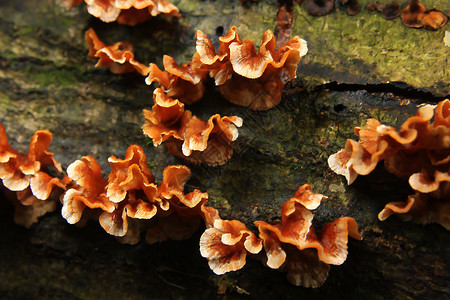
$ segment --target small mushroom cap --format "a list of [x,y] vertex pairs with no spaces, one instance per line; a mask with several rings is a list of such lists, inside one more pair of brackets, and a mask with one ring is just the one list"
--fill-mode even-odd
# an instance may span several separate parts
[[186,112],[184,108],[184,104],[176,100],[170,98],[158,87],[154,92],[154,99],[155,105],[152,107],[153,111],[143,110],[145,121],[144,125],[142,127],[144,134],[152,138],[154,146],[158,145],[172,137],[182,140],[182,133],[188,121],[191,117],[190,112]]
[[[290,40],[282,47],[277,51],[275,51],[276,40],[271,30],[266,30],[263,35],[262,42],[257,55],[253,41],[247,40],[242,43],[232,42],[229,47],[230,55],[230,61],[233,67],[233,71],[242,76],[251,79],[259,78],[263,75],[267,68],[269,68],[269,72],[272,68],[277,69],[286,68],[291,78],[295,78],[295,71],[302,56],[306,55],[307,51],[307,45],[305,41],[296,36]],[[284,67],[286,63],[288,67]]]
[[358,1],[359,0],[341,0],[341,3],[346,9],[347,14],[352,16],[355,15],[361,11],[361,7]]
[[394,2],[386,4],[384,4],[377,2],[371,2],[367,5],[367,9],[371,11],[377,10],[382,13],[382,17],[388,20],[394,19],[400,16],[400,7],[401,7],[399,3],[394,1]]
[[[31,179],[39,173],[45,171],[49,167],[53,167],[57,172],[62,172],[61,164],[54,159],[54,154],[47,150],[50,145],[52,138],[52,134],[44,130],[36,131],[31,138],[28,153],[24,155],[11,148],[8,141],[4,127],[0,127],[0,137],[2,141],[0,143],[0,177],[5,187],[12,191],[22,191],[29,187]],[[34,180],[36,184],[42,178],[42,184],[49,183],[45,180],[49,177],[40,176]],[[59,179],[55,179],[50,186],[42,187],[44,190],[49,187],[49,193]],[[45,192],[39,194],[39,198],[45,197]],[[41,188],[34,184],[34,189],[37,191]],[[63,186],[61,183],[55,185]]]
[[30,178],[30,186],[32,193],[37,199],[42,200],[46,200],[50,197],[51,193],[56,186],[64,190],[66,189],[66,186],[62,180],[56,177],[53,177],[44,172],[39,172]]
[[448,199],[450,199],[450,182],[443,182],[438,190],[426,194],[418,192],[415,194],[408,197],[407,202],[392,202],[388,203],[378,216],[381,221],[385,220],[391,215],[395,213],[402,219],[405,221],[411,221],[420,224],[437,223],[443,226],[446,230],[450,230],[450,204]]
[[91,156],[87,156],[70,164],[67,170],[68,177],[72,179],[77,185],[65,191],[63,199],[62,216],[71,224],[77,223],[80,219],[86,206],[92,209],[99,208],[104,211],[111,212],[115,209],[114,203],[108,200],[105,193],[106,191],[107,180],[101,176],[101,168],[97,161]]
[[259,253],[262,249],[262,241],[256,237],[254,233],[247,229],[244,224],[236,220],[229,221],[227,220],[216,219],[212,228],[207,228],[200,238],[200,251],[202,256],[208,259],[208,263],[213,272],[220,275],[230,271],[240,270],[245,265],[246,261],[247,252],[254,254]]
[[401,12],[400,16],[404,25],[408,27],[418,28],[425,27],[426,29],[435,30],[440,28],[446,24],[447,20],[447,16],[438,10],[433,8],[434,9],[428,9],[417,0],[410,0],[409,5],[404,8]]
[[99,218],[99,222],[101,226],[105,231],[111,235],[119,237],[124,237],[128,230],[128,220],[126,216],[126,209],[119,209],[110,213],[106,212],[102,213]]
[[412,174],[409,178],[409,184],[413,189],[422,193],[429,193],[438,190],[442,182],[450,182],[450,168],[447,172],[443,172],[436,170],[432,176],[428,176],[424,173],[418,173]]
[[163,60],[165,71],[161,71],[155,64],[150,64],[148,77],[146,79],[146,83],[149,85],[154,82],[158,82],[165,92],[169,97],[178,99],[185,104],[192,104],[202,99],[205,90],[205,86],[203,82],[206,78],[207,71],[202,71],[201,69],[194,67],[194,63],[184,64],[180,67],[171,56],[164,55]]
[[156,186],[152,185],[154,178],[147,165],[145,154],[141,146],[136,145],[130,145],[125,155],[125,159],[119,159],[112,155],[108,160],[111,166],[111,172],[108,178],[107,192],[106,194],[110,201],[117,203],[125,199],[128,190],[135,189],[143,189],[144,191],[150,199],[156,194]]
[[334,8],[334,1],[332,0],[307,0],[304,4],[305,9],[307,10],[310,15],[315,16],[323,16],[330,13]]
[[133,48],[131,44],[126,42],[118,42],[109,46],[100,41],[94,30],[91,28],[85,32],[85,39],[89,46],[89,56],[99,58],[96,67],[102,66],[108,68],[113,74],[123,74],[136,71],[145,76],[150,72],[150,68],[140,63],[134,59]]
[[407,202],[400,202],[402,201],[396,202],[392,202],[388,203],[385,207],[378,215],[378,220],[382,221],[386,220],[388,217],[394,213],[400,214],[409,212],[411,208],[414,203],[414,198],[409,196]]

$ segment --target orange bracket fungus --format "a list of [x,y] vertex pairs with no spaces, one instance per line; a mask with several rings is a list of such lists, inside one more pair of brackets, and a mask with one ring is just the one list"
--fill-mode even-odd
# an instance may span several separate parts
[[192,115],[190,111],[184,109],[184,104],[176,100],[170,98],[158,87],[154,92],[154,98],[155,104],[152,111],[144,109],[145,122],[142,128],[144,133],[153,140],[154,146],[158,146],[164,141],[170,153],[187,161],[194,164],[202,163],[213,166],[223,164],[231,158],[232,154],[232,143],[238,136],[238,131],[236,127],[242,126],[242,119],[236,116],[226,117],[221,117],[217,114],[212,116],[206,121],[200,119]]
[[219,49],[217,54],[213,45],[207,36],[202,31],[197,31],[196,36],[197,40],[196,47],[197,51],[192,65],[202,70],[208,71],[218,85],[223,96],[230,102],[234,104],[247,107],[253,110],[266,110],[272,108],[280,102],[283,84],[281,77],[283,71],[290,80],[296,78],[296,70],[302,56],[306,55],[308,50],[306,41],[295,36],[277,50],[275,49],[276,41],[271,29],[264,32],[262,42],[257,54],[253,41],[247,40],[242,42],[237,32],[236,27],[232,27],[225,36],[219,38]]
[[163,55],[163,62],[165,71],[161,71],[155,64],[150,64],[148,76],[145,81],[149,85],[154,82],[158,82],[160,86],[169,97],[177,99],[183,103],[188,104],[192,104],[200,100],[203,96],[205,89],[204,81],[206,78],[207,73],[198,69],[193,68],[190,63],[179,66],[171,56]]
[[379,161],[384,161],[385,169],[399,178],[407,178],[410,185],[417,194],[409,196],[407,203],[397,202],[387,204],[385,208],[379,215],[379,219],[383,220],[394,213],[401,214],[404,219],[423,224],[434,222],[440,224],[450,231],[450,205],[449,201],[450,163],[450,100],[443,100],[435,107],[428,105],[419,108],[415,116],[407,119],[401,126],[399,130],[393,127],[384,125],[373,119],[369,119],[365,128],[355,128],[355,134],[360,137],[359,142],[348,139],[345,148],[329,157],[328,164],[333,171],[346,177],[348,184],[352,183],[358,175],[366,175],[373,171]]
[[328,264],[340,265],[346,260],[348,236],[358,239],[362,238],[358,231],[358,226],[355,220],[349,217],[342,217],[324,226],[318,237],[315,233],[312,222],[314,216],[310,210],[317,208],[326,197],[312,192],[310,185],[306,184],[299,188],[295,195],[282,206],[281,213],[282,218],[281,222],[271,224],[261,221],[256,221],[266,253],[266,264],[270,267],[276,269],[280,268],[288,272],[288,279],[293,285],[308,287],[319,287],[324,283],[328,275],[329,269]]
[[306,184],[299,188],[295,195],[282,206],[281,215],[283,221],[277,223],[269,224],[263,221],[254,221],[259,230],[259,239],[244,224],[236,220],[222,220],[214,210],[205,211],[205,222],[208,227],[200,239],[200,251],[202,256],[208,259],[209,265],[215,274],[220,274],[241,269],[246,264],[246,255],[259,253],[263,248],[266,253],[265,263],[271,268],[284,270],[288,272],[288,279],[293,285],[308,287],[319,287],[325,282],[329,271],[329,264],[339,265],[346,261],[348,236],[358,239],[362,238],[358,231],[358,225],[354,219],[347,217],[343,217],[325,225],[322,229],[320,235],[316,235],[312,225],[313,215],[310,210],[317,208],[326,197],[312,192],[310,185]]
[[101,41],[99,39],[94,30],[91,28],[85,32],[85,38],[89,46],[89,57],[99,58],[96,67],[104,67],[109,69],[113,74],[123,74],[136,71],[145,76],[150,72],[150,68],[136,61],[134,57],[132,44],[125,42],[118,42],[112,45],[108,46]]
[[66,178],[61,179],[57,177],[53,177],[50,173],[62,173],[61,164],[54,159],[54,154],[47,150],[52,140],[52,135],[50,132],[43,130],[38,131],[32,136],[27,154],[20,153],[10,146],[8,140],[4,127],[0,123],[0,176],[4,187],[16,193],[11,196],[15,209],[14,219],[16,223],[29,227],[39,219],[37,218],[47,213],[56,209],[56,203],[54,197],[50,198],[52,191],[57,187],[64,191],[68,182]]
[[[317,236],[312,225],[313,215],[310,210],[317,208],[325,196],[313,192],[308,184],[301,186],[293,197],[282,205],[281,221],[270,224],[262,221],[254,221],[259,230],[259,237],[238,220],[221,220],[218,210],[207,206],[208,194],[196,189],[186,195],[183,190],[191,172],[187,166],[171,165],[164,169],[162,182],[157,185],[148,167],[143,149],[137,145],[129,146],[123,160],[112,155],[108,160],[111,170],[107,177],[102,177],[100,164],[91,156],[85,156],[69,165],[67,169],[67,176],[60,180],[45,173],[50,166],[62,173],[60,164],[54,160],[53,153],[46,150],[51,142],[51,133],[39,130],[32,138],[28,155],[22,155],[9,146],[4,128],[0,125],[0,174],[5,187],[18,193],[19,200],[28,205],[48,198],[52,189],[57,186],[63,189],[61,215],[71,224],[82,223],[90,219],[97,219],[107,233],[121,238],[121,242],[135,244],[140,240],[141,233],[145,231],[147,243],[159,242],[169,239],[179,240],[189,238],[199,227],[203,219],[206,228],[199,241],[201,255],[206,258],[213,273],[222,274],[240,269],[245,265],[248,254],[254,257],[264,249],[267,257],[264,261],[270,267],[287,271],[289,281],[294,284],[309,287],[318,287],[327,279],[330,264],[340,265],[346,260],[348,236],[361,239],[355,219],[343,217],[325,225]],[[183,104],[169,98],[160,90],[157,95],[183,113]],[[158,143],[167,137],[157,128],[154,132],[160,135]],[[19,192],[27,190],[25,199],[20,197]],[[449,120],[442,120],[437,117],[435,123]],[[439,182],[449,180],[438,178]],[[167,105],[160,108],[172,107]]]
[[255,234],[246,228],[242,222],[235,220],[230,220],[215,219],[211,228],[206,229],[200,239],[200,252],[202,256],[208,259],[208,264],[215,274],[220,275],[232,271],[241,269],[246,264],[246,257],[248,253],[252,254],[256,254],[260,252],[262,248],[262,244],[261,240],[257,238]]
[[69,190],[64,194],[63,201],[62,216],[71,224],[79,223],[85,208],[98,209],[97,214],[91,212],[90,217],[98,218],[101,226],[110,234],[121,238],[122,242],[134,244],[140,240],[140,235],[143,230],[147,230],[146,239],[150,243],[164,240],[168,238],[181,239],[190,237],[201,223],[202,213],[200,206],[206,203],[208,195],[197,190],[185,195],[183,191],[184,184],[190,175],[190,170],[184,166],[169,166],[164,170],[163,181],[159,186],[155,184],[153,175],[147,166],[145,154],[139,145],[131,145],[127,150],[125,158],[121,159],[111,156],[108,160],[111,166],[111,171],[106,179],[101,176],[100,166],[91,156],[87,156],[71,164],[67,170],[68,175],[74,182]]
[[[118,23],[132,26],[144,22],[157,15],[162,13],[170,17],[180,17],[179,10],[173,4],[166,0],[84,0],[87,5],[88,12],[92,15],[107,23],[117,21]],[[82,0],[62,0],[69,9],[74,5],[81,4]]]

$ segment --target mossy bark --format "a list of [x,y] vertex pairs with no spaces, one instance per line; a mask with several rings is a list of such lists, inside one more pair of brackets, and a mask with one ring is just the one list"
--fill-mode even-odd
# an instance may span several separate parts
[[[255,112],[226,103],[211,81],[202,101],[188,108],[201,118],[216,114],[241,116],[244,120],[232,159],[222,167],[190,166],[193,174],[187,185],[188,189],[198,188],[210,195],[210,204],[220,210],[222,218],[241,220],[253,229],[252,222],[256,220],[272,221],[278,218],[281,205],[293,195],[299,186],[307,182],[313,185],[315,191],[330,197],[316,211],[315,223],[318,227],[341,216],[350,216],[356,218],[364,237],[363,241],[349,240],[349,258],[342,266],[332,267],[325,285],[315,290],[290,286],[283,273],[264,267],[258,261],[249,259],[243,270],[220,277],[213,275],[198,249],[199,233],[188,241],[148,245],[143,242],[133,246],[120,244],[93,222],[83,229],[67,224],[58,211],[44,217],[29,230],[12,223],[12,204],[1,200],[0,293],[11,299],[36,298],[96,299],[111,298],[212,298],[220,287],[227,286],[229,298],[251,297],[314,298],[431,298],[449,294],[450,262],[449,232],[437,224],[424,226],[401,222],[393,217],[384,222],[378,222],[377,214],[388,201],[402,201],[412,192],[406,183],[393,177],[380,166],[373,174],[360,178],[351,186],[327,168],[326,158],[344,146],[346,138],[353,138],[353,127],[364,125],[366,119],[372,117],[385,124],[397,126],[416,111],[418,102],[434,102],[438,98],[420,99],[404,99],[391,93],[367,93],[363,85],[400,81],[443,98],[449,91],[448,52],[442,40],[444,30],[433,31],[415,30],[403,27],[399,20],[387,21],[365,10],[351,18],[342,10],[321,18],[309,17],[302,8],[295,7],[292,34],[307,39],[310,50],[299,66],[298,79],[286,86],[281,104],[266,112]],[[143,123],[142,108],[151,108],[153,88],[145,85],[143,77],[135,74],[114,75],[103,69],[94,68],[95,60],[88,57],[83,32],[91,26],[108,45],[126,39],[134,44],[137,59],[144,63],[156,62],[161,68],[163,54],[173,55],[179,63],[188,62],[195,50],[194,32],[199,29],[208,34],[214,43],[231,25],[236,25],[242,38],[259,41],[265,29],[274,29],[277,6],[274,0],[243,4],[237,1],[175,1],[184,17],[180,21],[158,17],[135,27],[105,24],[89,16],[82,5],[69,11],[57,0],[0,2],[0,121],[6,128],[12,146],[26,153],[30,136],[38,129],[51,130],[54,138],[50,149],[65,167],[82,156],[92,154],[108,173],[107,158],[112,155],[122,158],[129,144],[144,146],[150,166],[159,182],[165,165],[184,163],[168,154],[164,146],[153,147],[140,131]],[[324,91],[319,85],[332,81],[360,85],[358,91]],[[450,10],[447,0],[422,2],[445,11]]]

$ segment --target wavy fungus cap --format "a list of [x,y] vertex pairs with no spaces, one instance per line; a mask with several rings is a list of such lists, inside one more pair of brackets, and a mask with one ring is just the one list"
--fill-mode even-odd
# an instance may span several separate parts
[[74,224],[79,222],[86,207],[93,209],[98,208],[103,211],[110,212],[114,211],[115,207],[113,203],[106,197],[106,191],[107,179],[102,177],[101,172],[101,168],[97,161],[91,156],[85,156],[80,159],[82,160],[77,160],[68,166],[67,171],[68,177],[72,179],[75,183],[75,185],[65,192],[63,199],[62,216],[70,224]]
[[415,194],[409,196],[406,202],[389,202],[385,207],[378,215],[379,220],[384,221],[391,215],[395,214],[405,221],[411,221],[415,223],[422,224],[436,223],[442,225],[446,230],[450,230],[450,181],[441,182],[439,189],[429,193],[422,193],[418,192]]
[[349,235],[357,239],[361,239],[356,221],[348,217],[342,217],[331,223],[326,224],[322,229],[318,238],[312,226],[313,215],[310,209],[316,209],[326,197],[320,194],[313,193],[309,185],[305,184],[299,188],[295,196],[283,204],[281,212],[282,219],[281,223],[269,224],[262,221],[255,221],[255,225],[258,227],[267,257],[266,264],[270,267],[276,269],[283,267],[288,273],[288,278],[291,283],[307,287],[318,287],[324,283],[327,277],[329,269],[328,264],[341,265],[347,258],[347,244]]
[[161,71],[155,64],[150,64],[148,76],[145,81],[147,85],[149,85],[157,81],[168,97],[177,99],[186,104],[192,104],[200,100],[203,96],[205,89],[204,81],[206,78],[206,72],[196,68],[193,68],[192,63],[184,64],[179,66],[172,57],[164,54],[163,61],[165,71]]
[[220,275],[232,271],[240,270],[246,264],[246,257],[248,253],[255,254],[259,253],[262,248],[262,241],[258,239],[254,233],[247,229],[245,225],[239,221],[235,220],[230,221],[226,220],[216,219],[212,227],[205,230],[200,239],[200,252],[202,256],[208,259],[208,264],[215,274]]
[[152,139],[154,146],[157,146],[164,142],[170,138],[181,140],[183,140],[182,133],[187,123],[191,116],[190,112],[185,112],[184,104],[167,96],[160,88],[156,88],[153,94],[155,104],[153,106],[151,111],[144,109],[143,112],[145,120],[144,124],[142,127],[143,133]]
[[177,100],[174,100],[165,95],[161,89],[156,89],[154,93],[155,100],[155,104],[152,111],[144,110],[145,123],[142,128],[144,133],[152,139],[155,146],[165,142],[169,152],[178,157],[195,164],[204,163],[208,165],[222,165],[232,157],[232,143],[238,136],[238,131],[236,127],[242,126],[242,119],[236,116],[226,117],[222,117],[216,114],[212,116],[206,121],[200,119],[192,115],[190,111],[184,109],[184,105]]
[[267,110],[280,103],[283,84],[281,77],[283,71],[289,79],[295,79],[297,67],[301,59],[308,51],[306,41],[296,36],[276,50],[276,40],[271,30],[264,31],[261,45],[257,53],[253,41],[249,40],[242,42],[234,26],[223,37],[219,38],[219,49],[217,54],[211,40],[202,32],[198,30],[196,34],[197,42],[196,47],[197,51],[193,59],[193,66],[209,73],[215,80],[216,85],[220,86],[220,92],[229,102],[255,110]]
[[374,120],[368,120],[366,128],[356,128],[355,133],[360,136],[360,141],[347,140],[346,147],[335,154],[330,156],[328,162],[330,167],[333,171],[346,177],[349,184],[353,182],[357,175],[365,175],[371,172],[379,161],[384,160],[384,165],[387,171],[400,178],[407,179],[410,185],[417,193],[409,197],[406,203],[402,202],[396,202],[388,203],[383,211],[379,213],[379,219],[384,220],[394,213],[400,214],[403,219],[425,224],[434,221],[449,229],[450,211],[448,201],[448,188],[450,180],[450,100],[443,100],[436,106],[426,105],[419,108],[415,116],[409,118],[402,124],[398,130],[394,127],[383,125]]
[[179,10],[173,4],[166,0],[85,0],[88,12],[92,15],[100,19],[104,22],[112,22],[117,21],[118,23],[132,26],[147,21],[152,17],[162,13],[170,17],[180,17]]
[[9,196],[15,206],[14,221],[18,224],[28,227],[37,222],[38,218],[51,211],[56,210],[56,204],[57,194],[52,195],[53,191],[58,190],[63,191],[70,182],[66,177],[61,179],[48,174],[54,172],[58,173],[62,172],[61,164],[54,159],[54,154],[47,150],[52,140],[52,134],[44,130],[36,131],[31,138],[28,153],[24,154],[18,152],[9,145],[8,138],[4,127],[0,123],[0,177],[5,188],[12,191]]
[[133,48],[131,44],[127,42],[118,42],[109,46],[105,45],[98,37],[94,30],[91,28],[85,32],[85,39],[89,46],[89,57],[99,58],[96,67],[104,67],[109,69],[113,74],[123,74],[136,71],[145,76],[150,72],[150,68],[140,63],[134,59]]

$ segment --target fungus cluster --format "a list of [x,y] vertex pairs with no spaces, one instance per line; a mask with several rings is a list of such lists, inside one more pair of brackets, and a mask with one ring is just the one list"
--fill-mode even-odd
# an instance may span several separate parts
[[170,153],[191,163],[196,164],[202,163],[213,166],[222,165],[231,158],[233,151],[233,147],[232,143],[238,136],[238,132],[237,127],[242,126],[242,119],[236,116],[226,117],[222,117],[217,114],[212,116],[206,121],[193,116],[189,110],[185,110],[184,104],[177,100],[170,98],[158,87],[154,92],[154,105],[151,111],[144,109],[145,122],[142,128],[144,133],[153,140],[154,146],[159,146],[163,141]]
[[[117,21],[118,23],[132,26],[144,22],[161,13],[165,14],[169,17],[180,17],[179,10],[173,4],[166,0],[84,0],[87,6],[87,11],[92,15],[107,23]],[[82,0],[62,0],[66,5],[68,9],[75,5],[81,4]]]
[[372,2],[368,4],[367,9],[371,11],[379,11],[385,19],[394,19],[400,16],[403,24],[408,27],[417,28],[423,28],[431,30],[435,30],[444,26],[447,21],[447,16],[436,8],[430,9],[427,8],[417,0],[410,0],[407,6],[402,9],[398,2],[393,2],[389,4],[384,4],[377,2]]
[[373,171],[380,161],[384,161],[385,169],[399,178],[406,178],[416,194],[410,195],[406,203],[400,202],[389,203],[378,216],[380,220],[384,220],[394,213],[400,214],[404,219],[423,224],[434,222],[440,224],[450,231],[450,100],[443,100],[435,107],[428,105],[419,108],[415,116],[407,119],[398,130],[394,127],[383,125],[374,119],[367,120],[366,128],[355,128],[355,134],[359,137],[359,141],[348,139],[345,148],[329,157],[328,164],[333,171],[346,177],[349,185],[360,175],[366,175]]
[[201,99],[204,89],[204,83],[207,73],[215,80],[215,84],[219,87],[221,93],[229,102],[255,110],[266,110],[272,108],[280,102],[283,87],[282,74],[286,74],[288,79],[294,79],[296,75],[296,70],[302,56],[307,55],[307,42],[297,36],[292,38],[277,50],[275,48],[276,40],[271,30],[264,31],[263,38],[257,54],[253,41],[249,40],[242,41],[237,32],[236,27],[232,27],[225,36],[219,38],[219,48],[217,53],[214,46],[206,34],[198,30],[195,36],[197,40],[196,45],[196,51],[190,63],[178,66],[172,58],[168,56],[164,57],[165,72],[159,70],[154,64],[149,65],[151,70],[146,81],[148,85],[156,81],[171,96],[177,97],[183,103],[190,104]]
[[257,254],[263,249],[265,250],[264,263],[271,268],[286,271],[288,279],[293,285],[308,287],[319,287],[325,282],[329,271],[329,264],[339,265],[346,261],[348,236],[358,239],[362,238],[358,231],[357,223],[353,218],[342,217],[324,226],[318,236],[315,232],[312,222],[314,216],[311,210],[316,209],[326,197],[320,194],[313,193],[309,184],[303,184],[291,199],[284,203],[281,209],[281,221],[270,224],[263,221],[254,221],[259,231],[259,238],[242,223],[236,220],[222,220],[216,213],[205,222],[208,228],[201,237],[200,242],[201,255],[208,259],[210,268],[217,274],[221,274],[240,269],[245,265],[247,255]]
[[134,59],[133,48],[132,44],[125,42],[118,42],[112,45],[105,45],[98,37],[94,30],[91,28],[85,32],[85,39],[89,46],[89,56],[95,58],[99,58],[96,67],[105,67],[115,74],[123,74],[136,71],[145,76],[150,72],[149,67],[140,63]]
[[[137,145],[128,146],[124,160],[111,155],[108,161],[112,169],[107,177],[102,176],[100,164],[91,156],[85,156],[69,165],[67,169],[67,175],[61,180],[48,174],[48,169],[55,168],[58,172],[62,172],[60,164],[54,160],[53,153],[46,150],[51,142],[51,134],[46,131],[39,131],[32,137],[29,154],[22,155],[10,147],[3,127],[0,127],[0,174],[6,188],[17,192],[17,196],[26,206],[48,198],[53,188],[58,187],[66,191],[61,195],[62,207],[61,214],[70,224],[83,223],[91,219],[97,220],[106,232],[120,238],[121,242],[132,244],[139,242],[141,233],[145,231],[145,238],[148,243],[160,242],[169,239],[181,240],[189,238],[199,227],[203,221],[207,227],[200,239],[200,251],[202,256],[208,259],[209,266],[217,275],[241,269],[245,264],[247,255],[256,255],[264,249],[267,257],[262,259],[269,267],[287,271],[289,281],[297,286],[318,287],[323,284],[327,277],[329,269],[328,264],[342,264],[347,256],[348,236],[361,239],[355,220],[346,216],[326,225],[322,229],[320,235],[316,235],[312,223],[313,215],[310,210],[317,208],[326,197],[312,192],[308,184],[301,186],[293,197],[281,207],[281,222],[269,223],[262,221],[254,221],[259,230],[259,237],[238,220],[223,220],[216,209],[207,206],[208,194],[196,189],[189,193],[184,193],[183,189],[191,173],[188,167],[180,165],[172,165],[165,168],[162,181],[158,186],[148,167],[143,149]],[[160,95],[182,108],[183,104],[170,99],[160,90]],[[56,209],[56,202],[52,202],[51,208]],[[167,137],[160,134],[159,141]],[[18,220],[21,224],[30,225]]]
[[[160,185],[155,184],[154,177],[148,168],[145,155],[142,148],[137,145],[131,145],[127,150],[125,158],[121,159],[112,156],[107,160],[111,166],[111,171],[107,178],[102,178],[100,166],[92,156],[86,156],[70,165],[67,169],[67,174],[74,182],[71,187],[64,195],[63,199],[62,216],[71,224],[78,223],[82,217],[86,207],[96,210],[87,214],[87,218],[98,218],[100,224],[108,234],[123,238],[123,242],[134,244],[138,242],[142,231],[147,230],[146,241],[160,241],[170,238],[188,238],[197,229],[201,222],[201,210],[197,207],[206,203],[208,195],[197,190],[187,194],[183,193],[184,185],[190,175],[189,168],[179,165],[167,166],[163,174],[163,179]],[[179,226],[167,226],[166,223],[181,225]]]
[[68,182],[66,178],[61,179],[55,176],[62,172],[61,164],[54,159],[54,154],[47,150],[50,145],[52,138],[52,133],[43,130],[38,131],[31,137],[28,154],[23,154],[17,151],[10,146],[4,127],[0,123],[0,177],[5,188],[16,193],[10,197],[15,207],[15,213],[14,218],[15,222],[28,227],[37,222],[38,218],[46,213],[56,209],[55,197],[51,197],[52,191],[56,189],[65,190],[66,186]]

